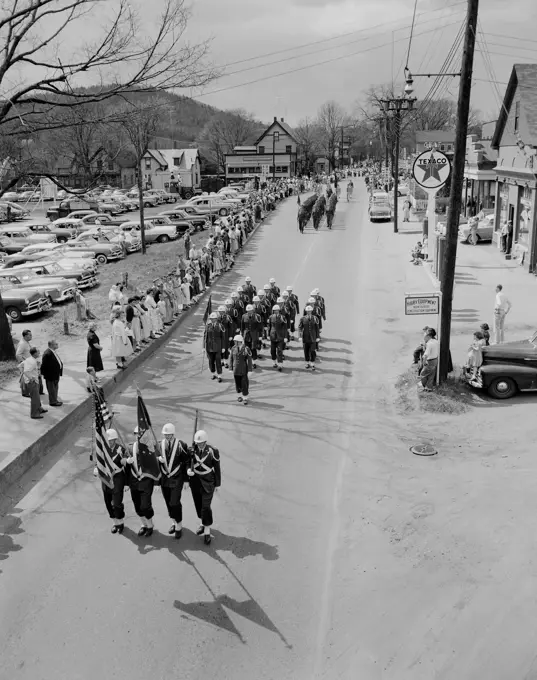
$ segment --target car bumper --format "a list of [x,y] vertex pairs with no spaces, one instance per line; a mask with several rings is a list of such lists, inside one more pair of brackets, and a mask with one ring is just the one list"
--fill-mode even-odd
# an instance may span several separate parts
[[73,288],[69,288],[59,293],[59,295],[52,297],[53,303],[59,303],[64,302],[70,300],[74,297],[74,290]]
[[78,282],[78,288],[83,289],[94,287],[97,283],[97,278],[95,277],[91,277],[82,280]]
[[119,253],[109,254],[106,256],[108,260],[119,260],[124,259],[124,256],[123,252]]
[[41,300],[36,302],[32,303],[28,306],[27,310],[21,312],[22,316],[28,316],[48,311],[52,308],[52,304],[47,300]]
[[467,241],[469,236],[469,231],[468,233],[460,232],[460,230],[458,234],[459,242],[463,243]]

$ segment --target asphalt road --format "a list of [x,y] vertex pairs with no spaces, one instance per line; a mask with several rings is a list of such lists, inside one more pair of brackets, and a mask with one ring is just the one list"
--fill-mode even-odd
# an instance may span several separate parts
[[[290,349],[282,375],[272,370],[266,352],[252,381],[250,405],[238,405],[229,372],[221,385],[212,382],[201,352],[201,309],[136,377],[156,429],[172,420],[183,439],[190,440],[197,408],[201,425],[222,454],[223,485],[214,504],[216,538],[208,549],[194,533],[197,523],[191,500],[186,494],[183,538],[177,542],[166,535],[169,524],[158,488],[154,494],[157,530],[149,540],[136,537],[138,522],[128,496],[126,534],[114,536],[88,458],[92,425],[86,420],[50,454],[48,471],[27,475],[0,521],[0,680],[168,679],[293,680],[499,680],[536,677],[533,564],[537,558],[531,539],[537,529],[537,509],[529,477],[515,474],[515,465],[465,442],[458,427],[480,428],[485,408],[460,421],[402,415],[394,406],[393,382],[406,365],[419,329],[403,317],[402,292],[423,274],[408,263],[408,249],[417,236],[393,236],[391,224],[371,225],[367,219],[365,189],[360,185],[352,203],[340,202],[333,231],[297,233],[295,201],[289,201],[256,234],[234,270],[219,281],[213,296],[217,304],[248,274],[259,287],[273,275],[281,287],[292,283],[302,303],[313,287],[319,287],[328,304],[318,373],[306,372],[297,342]],[[414,457],[407,450],[431,426],[442,443],[441,454],[433,459]],[[135,392],[133,384],[114,403],[124,433],[135,425]],[[519,453],[521,468],[533,471],[531,446],[530,455]]]

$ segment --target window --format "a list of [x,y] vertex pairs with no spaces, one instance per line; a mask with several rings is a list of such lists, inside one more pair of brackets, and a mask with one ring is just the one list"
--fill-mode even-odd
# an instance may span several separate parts
[[288,166],[282,166],[281,168],[281,172],[284,173],[288,173]]
[[261,166],[256,166],[254,170],[255,173],[257,174],[261,173]]
[[443,151],[445,151],[445,145],[443,144],[440,145],[440,150]]
[[265,146],[259,146],[258,149],[258,153],[261,154],[265,154]]
[[99,170],[100,172],[103,168],[103,163],[102,159],[98,159],[96,162],[98,172]]
[[174,166],[176,167],[180,166],[180,157],[174,157],[173,160]]
[[145,161],[145,168],[146,170],[150,170],[151,168],[151,160],[150,158],[146,158]]
[[107,166],[109,171],[113,171],[114,169],[114,161],[112,160],[108,160]]
[[276,166],[276,171],[277,173],[281,173],[282,171],[282,170],[281,166]]
[[274,166],[269,166],[269,174],[274,174]]
[[287,154],[291,154],[292,152],[292,145],[286,145],[286,152]]
[[519,129],[520,108],[520,101],[515,102],[515,115],[514,126],[514,130],[516,133]]
[[447,147],[448,152],[454,151],[453,150],[453,146],[452,144],[448,144]]

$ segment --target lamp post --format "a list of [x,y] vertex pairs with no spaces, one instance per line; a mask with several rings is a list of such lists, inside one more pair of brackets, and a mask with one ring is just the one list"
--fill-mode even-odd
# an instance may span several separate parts
[[280,135],[279,131],[277,131],[272,133],[273,139],[273,182],[275,182],[276,175],[275,156],[275,145],[276,141],[279,141]]
[[393,99],[381,100],[382,107],[386,115],[386,120],[388,120],[388,113],[392,110],[394,113],[395,141],[394,172],[394,233],[398,233],[398,200],[399,168],[400,138],[401,112],[412,110],[416,99],[408,96],[413,93],[412,80],[410,73],[407,78],[406,84],[404,92],[404,96],[400,96]]

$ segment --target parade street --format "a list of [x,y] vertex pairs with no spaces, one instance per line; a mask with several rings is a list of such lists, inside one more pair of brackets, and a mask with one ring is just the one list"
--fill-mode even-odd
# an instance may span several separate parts
[[[358,179],[352,202],[339,202],[333,230],[297,232],[295,196],[285,201],[250,240],[233,269],[212,286],[213,309],[249,276],[259,289],[273,276],[281,289],[293,284],[302,310],[311,290],[318,286],[327,306],[316,373],[306,370],[300,342],[292,342],[281,373],[274,369],[267,349],[251,377],[249,405],[238,404],[232,374],[225,369],[222,384],[212,381],[202,349],[204,301],[176,333],[110,402],[129,442],[136,422],[136,384],[142,392],[158,438],[164,423],[174,423],[179,438],[191,444],[195,419],[221,453],[222,484],[213,503],[215,521],[211,546],[194,534],[198,523],[188,488],[183,494],[184,528],[180,541],[168,535],[169,521],[159,487],[154,491],[155,531],[149,538],[136,536],[139,524],[127,492],[124,535],[111,535],[100,486],[88,457],[91,446],[91,418],[74,425],[71,437],[58,443],[42,470],[30,472],[16,488],[0,522],[0,598],[1,680],[132,680],[186,678],[193,680],[431,679],[533,677],[528,656],[502,653],[506,638],[516,637],[522,651],[534,649],[535,626],[525,625],[533,605],[535,586],[525,566],[535,551],[526,543],[536,526],[510,524],[510,508],[518,506],[519,486],[505,489],[503,462],[461,446],[457,426],[443,419],[435,436],[446,445],[435,458],[414,457],[408,450],[424,434],[420,417],[403,415],[394,405],[394,380],[409,364],[426,318],[405,319],[403,292],[427,288],[425,272],[409,263],[408,252],[417,235],[393,235],[393,223],[370,224],[367,215],[367,193]],[[526,518],[535,517],[535,503],[527,495]],[[481,414],[482,443],[488,436]]]

